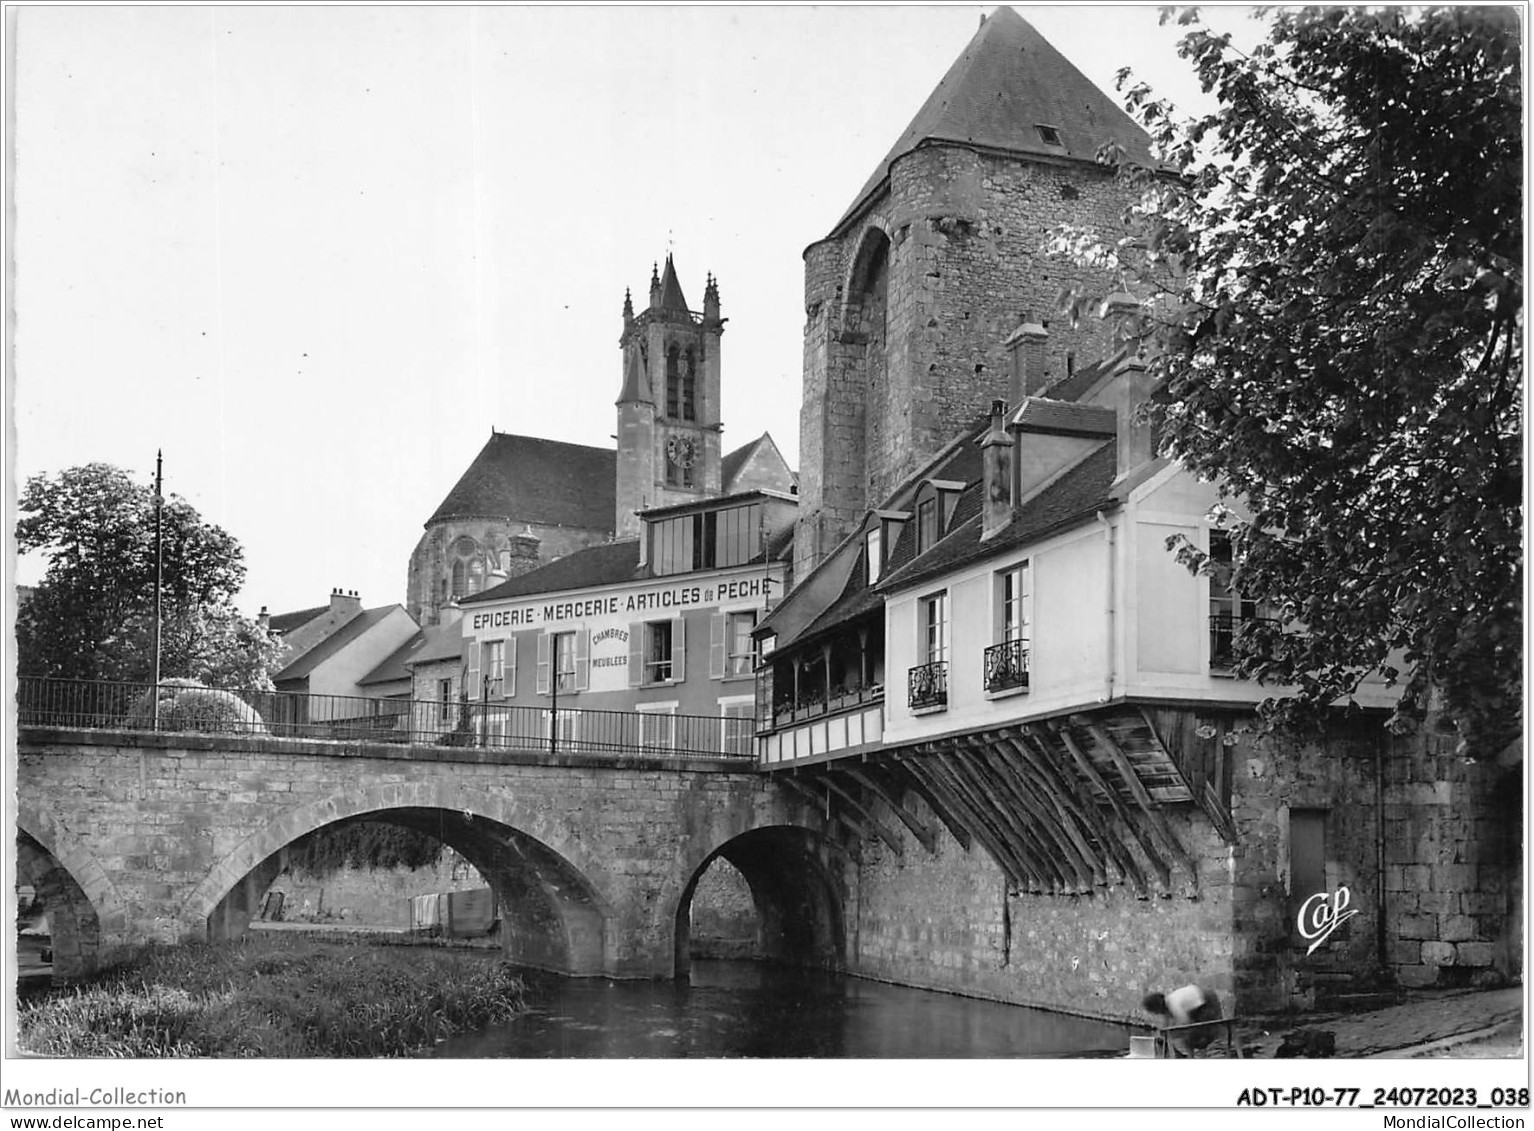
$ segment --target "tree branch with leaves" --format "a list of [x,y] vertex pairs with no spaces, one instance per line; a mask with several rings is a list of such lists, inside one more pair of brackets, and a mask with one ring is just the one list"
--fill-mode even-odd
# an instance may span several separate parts
[[[1117,319],[1116,334],[1141,349],[1157,390],[1145,411],[1158,428],[1161,450],[1241,504],[1250,518],[1231,521],[1235,583],[1245,595],[1280,611],[1279,624],[1241,634],[1237,673],[1286,686],[1263,706],[1269,725],[1315,724],[1373,676],[1400,685],[1393,727],[1408,730],[1430,716],[1456,729],[1467,756],[1492,756],[1522,733],[1523,204],[1520,33],[1516,11],[1505,8],[1370,9],[1349,7],[1265,10],[1266,39],[1248,54],[1205,26],[1196,9],[1163,13],[1188,28],[1179,48],[1217,108],[1188,120],[1121,71],[1128,107],[1152,134],[1165,164],[1136,167],[1120,150],[1100,154],[1136,192],[1115,237],[1062,228],[1051,243],[1058,256],[1108,265],[1140,306]],[[1098,304],[1103,296],[1077,292],[1062,297],[1073,318]],[[1208,556],[1186,543],[1177,550],[1190,569],[1209,571]]]

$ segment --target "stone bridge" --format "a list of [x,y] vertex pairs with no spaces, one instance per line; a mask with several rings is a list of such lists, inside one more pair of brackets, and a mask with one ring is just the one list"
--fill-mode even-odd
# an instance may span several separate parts
[[468,858],[497,893],[502,909],[502,943],[512,961],[569,974],[667,978],[687,972],[689,904],[698,879],[717,856],[742,872],[757,903],[762,956],[797,963],[839,966],[845,955],[844,905],[856,866],[826,835],[819,812],[738,761],[678,760],[206,735],[24,728],[18,742],[18,880],[36,887],[49,908],[57,979],[82,975],[114,947],[156,940],[238,938],[281,868],[285,849],[306,834],[349,818],[369,818],[429,832]]

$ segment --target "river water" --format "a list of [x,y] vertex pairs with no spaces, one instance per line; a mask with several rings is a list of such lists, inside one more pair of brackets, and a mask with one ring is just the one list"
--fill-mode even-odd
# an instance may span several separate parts
[[740,961],[693,961],[691,982],[575,980],[534,973],[529,975],[529,1012],[512,1023],[449,1039],[435,1049],[438,1057],[601,1058],[808,1057],[819,1058],[995,1058],[1105,1056],[1127,1051],[1129,1031],[1120,1026],[1025,1008],[857,979],[836,974]]

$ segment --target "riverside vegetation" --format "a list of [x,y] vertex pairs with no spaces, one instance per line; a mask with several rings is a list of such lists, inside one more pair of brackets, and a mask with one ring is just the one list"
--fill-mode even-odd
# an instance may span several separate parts
[[418,1055],[449,1035],[510,1020],[523,1010],[523,982],[511,965],[476,953],[399,947],[379,948],[284,938],[263,938],[223,944],[197,943],[147,948],[83,985],[21,1003],[18,1014],[18,1043],[23,1051],[42,1056],[144,1058],[181,1057],[400,1057]]

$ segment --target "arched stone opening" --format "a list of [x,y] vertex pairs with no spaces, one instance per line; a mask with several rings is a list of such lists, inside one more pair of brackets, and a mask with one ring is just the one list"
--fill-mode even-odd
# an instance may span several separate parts
[[864,442],[861,490],[867,505],[872,506],[883,487],[868,480],[872,468],[880,466],[880,454],[891,441],[895,393],[891,387],[889,327],[889,277],[891,244],[888,235],[878,226],[870,226],[863,234],[852,261],[844,291],[841,340],[846,352],[846,385],[864,407]]
[[845,895],[837,861],[838,851],[824,836],[799,827],[778,826],[750,831],[727,842],[702,862],[689,879],[679,900],[675,928],[675,975],[686,979],[692,960],[692,905],[699,883],[717,860],[724,860],[738,872],[749,888],[756,913],[756,936],[750,951],[740,957],[794,966],[840,969],[846,962]]
[[99,965],[101,948],[101,928],[97,911],[76,878],[39,842],[23,830],[17,829],[17,883],[32,887],[45,915],[52,958],[52,980],[55,985],[66,984],[89,975]]
[[[609,909],[581,870],[548,845],[508,823],[464,810],[422,806],[399,806],[349,814],[346,819],[362,819],[399,825],[437,838],[463,856],[487,882],[497,897],[501,946],[509,961],[575,976],[602,975],[607,965]],[[241,938],[265,895],[283,868],[285,852],[299,837],[339,821],[322,821],[272,847],[269,838],[254,838],[246,851],[261,858],[220,894],[206,916],[208,938],[215,941]]]

